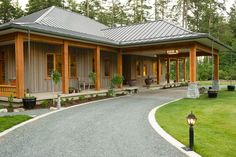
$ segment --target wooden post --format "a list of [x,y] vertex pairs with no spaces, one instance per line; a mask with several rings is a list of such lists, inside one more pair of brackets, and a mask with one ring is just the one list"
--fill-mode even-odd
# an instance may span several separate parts
[[189,63],[190,68],[189,66],[190,72],[190,82],[196,82],[196,63],[197,65],[196,60],[197,62],[196,53],[196,45],[194,45],[194,46],[190,48],[189,57],[189,61],[190,65]]
[[179,59],[177,57],[176,62],[176,82],[179,82]]
[[17,98],[23,98],[24,96],[24,54],[23,41],[24,43],[23,39],[23,35],[20,33],[16,33],[15,40],[15,54],[16,70],[16,94]]
[[96,77],[95,88],[96,90],[100,90],[100,48],[101,47],[97,46],[94,52],[95,69]]
[[184,58],[183,61],[183,78],[185,82],[186,80],[186,58]]
[[[121,48],[117,55],[117,74],[121,76],[123,75],[122,70],[122,51]],[[123,88],[122,87],[123,84],[119,85],[119,88]]]
[[157,65],[156,63],[157,67],[157,84],[160,84],[161,82],[161,62],[160,57],[157,57]]
[[66,41],[64,41],[62,55],[62,93],[64,94],[68,94],[69,92],[69,73],[68,69],[69,71],[68,63],[69,59],[68,56],[69,58],[68,53],[68,42]]
[[218,55],[214,55],[214,80],[219,80],[219,55],[217,54]]
[[170,58],[168,56],[167,61],[167,83],[170,83]]

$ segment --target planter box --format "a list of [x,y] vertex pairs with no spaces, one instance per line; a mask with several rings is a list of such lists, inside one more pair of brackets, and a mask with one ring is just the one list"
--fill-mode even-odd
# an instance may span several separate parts
[[25,109],[33,109],[35,107],[36,103],[36,98],[23,98],[22,101],[23,101],[23,105]]
[[209,90],[208,93],[208,98],[216,98],[218,94],[218,91]]
[[233,85],[228,85],[227,87],[228,91],[235,91],[235,86]]

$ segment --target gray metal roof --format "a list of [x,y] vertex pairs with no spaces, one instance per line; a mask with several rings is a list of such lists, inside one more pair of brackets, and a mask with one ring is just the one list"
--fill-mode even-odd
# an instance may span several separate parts
[[100,43],[108,44],[114,46],[127,46],[158,43],[165,42],[177,41],[197,39],[202,38],[208,38],[209,40],[213,40],[224,47],[229,48],[214,38],[206,34],[202,33],[196,33],[183,28],[176,25],[172,23],[162,20],[144,23],[118,27],[110,28],[96,21],[82,15],[53,6],[53,7],[48,8],[29,15],[15,20],[11,22],[0,26],[0,30],[15,28],[34,31],[36,32],[43,33],[65,37]]

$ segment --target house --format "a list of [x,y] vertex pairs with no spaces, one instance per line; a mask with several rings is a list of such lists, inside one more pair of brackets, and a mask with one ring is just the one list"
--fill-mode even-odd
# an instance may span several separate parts
[[179,62],[183,62],[183,79],[186,80],[186,58],[189,58],[190,64],[189,68],[190,74],[190,82],[196,82],[196,56],[214,56],[214,79],[219,80],[219,51],[228,51],[230,48],[208,34],[202,33],[197,33],[187,30],[167,21],[163,20],[111,28],[89,18],[57,7],[51,7],[26,16],[0,26],[0,96],[9,96],[12,92],[16,98],[22,98],[26,89],[30,89],[32,93],[50,92],[52,88],[51,73],[54,69],[58,71],[62,74],[62,82],[58,90],[68,94],[69,87],[78,87],[78,82],[87,82],[89,73],[93,71],[97,73],[95,88],[97,90],[109,88],[111,77],[116,73],[124,76],[126,81],[136,79],[139,86],[144,85],[144,79],[148,76],[154,78],[157,85],[170,80],[170,61],[176,61],[176,81],[180,81],[179,74]]

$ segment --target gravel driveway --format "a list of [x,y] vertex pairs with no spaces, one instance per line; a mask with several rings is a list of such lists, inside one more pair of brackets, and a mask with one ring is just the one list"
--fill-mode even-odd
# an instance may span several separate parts
[[178,89],[163,90],[159,90],[142,93],[132,96],[125,97],[94,103],[87,105],[73,108],[56,113],[26,125],[8,134],[0,139],[0,156],[3,157],[180,157],[185,156],[173,146],[168,143],[154,131],[148,121],[148,115],[151,109],[166,102],[182,97],[186,95],[186,89],[176,88]]

